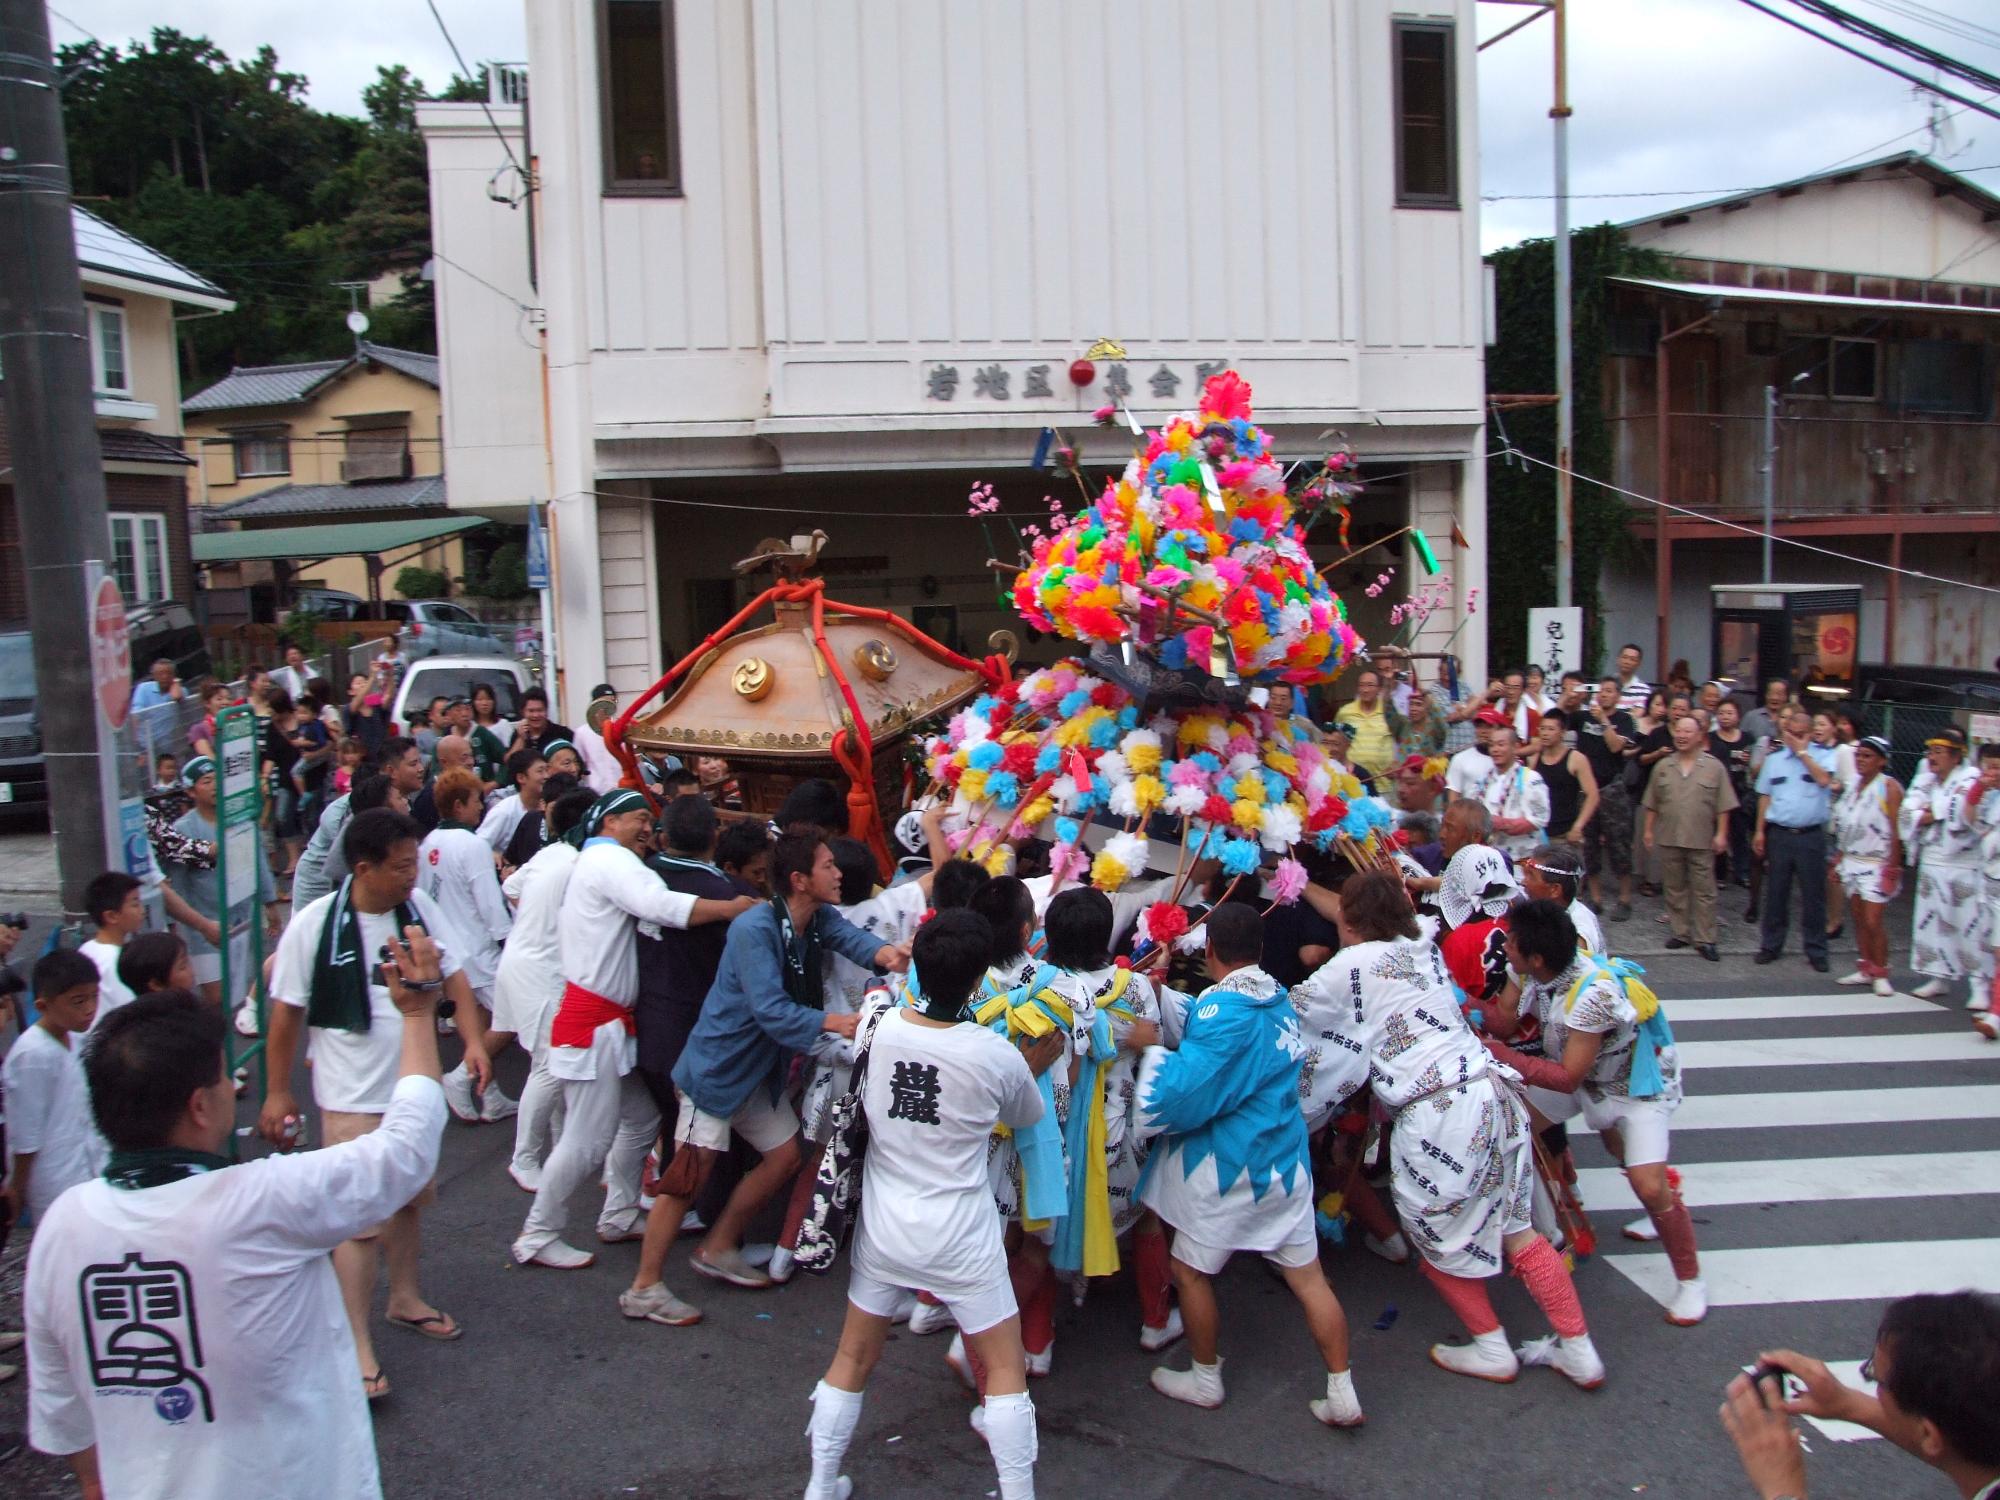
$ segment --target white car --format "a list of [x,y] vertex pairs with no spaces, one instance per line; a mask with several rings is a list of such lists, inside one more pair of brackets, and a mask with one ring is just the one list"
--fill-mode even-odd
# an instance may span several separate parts
[[515,723],[520,719],[522,695],[532,682],[527,668],[517,661],[489,655],[422,656],[408,664],[392,708],[390,722],[400,734],[409,708],[427,706],[434,698],[470,698],[473,687],[484,684],[494,691],[499,717]]

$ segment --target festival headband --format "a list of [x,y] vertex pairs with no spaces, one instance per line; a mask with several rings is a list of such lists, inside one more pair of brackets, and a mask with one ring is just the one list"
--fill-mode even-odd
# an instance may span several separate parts
[[217,769],[215,761],[209,757],[196,755],[183,766],[181,774],[182,785],[191,789],[203,776],[215,774]]
[[557,751],[566,749],[580,755],[572,741],[566,739],[558,738],[546,742],[542,749],[542,753],[545,760],[553,756]]
[[1961,752],[1966,749],[1966,742],[1963,737],[1954,732],[1939,735],[1926,739],[1924,743],[1926,749],[1936,747],[1950,748]]
[[586,839],[600,835],[604,823],[609,817],[635,810],[650,810],[650,805],[642,793],[628,788],[618,788],[601,796],[593,805],[584,822]]
[[1886,759],[1891,755],[1891,747],[1889,741],[1881,736],[1865,736],[1857,744],[1870,748]]

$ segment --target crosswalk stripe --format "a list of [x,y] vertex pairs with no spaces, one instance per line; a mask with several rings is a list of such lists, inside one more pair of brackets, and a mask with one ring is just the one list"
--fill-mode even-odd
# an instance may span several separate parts
[[1675,1026],[1720,1021],[1819,1019],[1873,1015],[1943,1014],[1941,1006],[1899,993],[1884,997],[1865,992],[1824,995],[1784,995],[1666,1001],[1666,1010]]
[[[1683,1198],[1690,1207],[1922,1197],[1947,1197],[2000,1193],[2000,1151],[1970,1151],[1743,1161],[1679,1163]],[[1640,1208],[1621,1170],[1614,1168],[1586,1168],[1577,1172],[1580,1198],[1588,1210],[1631,1214]]]
[[[1700,1251],[1701,1270],[1711,1308],[1853,1300],[1883,1300],[1921,1293],[1942,1293],[1969,1288],[1989,1292],[2000,1291],[2000,1238],[1806,1245]],[[1670,1305],[1678,1284],[1665,1254],[1606,1254],[1605,1260],[1662,1306]]]
[[1912,1063],[1983,1060],[2000,1061],[2000,1049],[1968,1027],[1961,1031],[1908,1034],[1687,1041],[1678,1044],[1678,1055],[1683,1069],[1758,1068],[1797,1066]]
[[1671,1128],[1676,1137],[1686,1131],[1860,1125],[1922,1121],[2000,1118],[2000,1085],[1940,1085],[1919,1087],[1772,1093],[1709,1094],[1693,1093],[1684,1099],[1672,1117]]

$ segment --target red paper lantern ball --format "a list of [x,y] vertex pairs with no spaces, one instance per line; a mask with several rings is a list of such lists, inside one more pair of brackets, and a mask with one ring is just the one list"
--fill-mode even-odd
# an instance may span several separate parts
[[1068,375],[1073,385],[1081,388],[1089,386],[1095,380],[1095,366],[1089,359],[1078,359],[1069,364]]

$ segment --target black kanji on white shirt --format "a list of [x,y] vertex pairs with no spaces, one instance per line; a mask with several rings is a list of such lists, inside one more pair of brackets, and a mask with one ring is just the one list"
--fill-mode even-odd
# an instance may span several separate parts
[[932,1125],[940,1124],[938,1104],[940,1086],[938,1065],[896,1060],[890,1086],[892,1097],[888,1118]]

